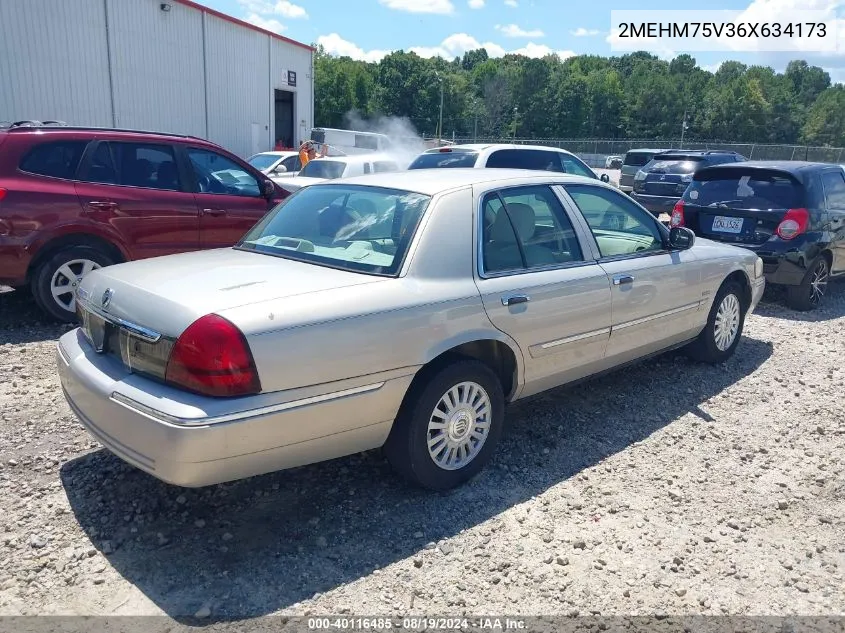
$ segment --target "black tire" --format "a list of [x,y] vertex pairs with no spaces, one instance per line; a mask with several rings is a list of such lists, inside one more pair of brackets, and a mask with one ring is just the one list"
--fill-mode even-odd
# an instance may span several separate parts
[[820,305],[825,293],[830,274],[829,265],[825,256],[820,256],[812,261],[799,285],[787,287],[786,304],[791,308],[798,311],[813,311]]
[[[444,367],[426,372],[411,388],[394,423],[384,448],[385,453],[393,468],[409,481],[424,488],[437,491],[444,491],[461,485],[481,471],[491,459],[502,433],[504,422],[505,399],[500,381],[493,371],[482,362],[473,360],[458,360]],[[462,467],[452,470],[440,467],[429,453],[428,444],[430,418],[441,399],[449,390],[463,382],[473,382],[483,388],[489,399],[490,405],[489,426],[486,437],[477,454]]]
[[75,310],[69,310],[66,306],[74,304],[68,293],[75,291],[76,284],[75,279],[68,282],[68,292],[58,298],[54,297],[52,291],[53,278],[64,265],[71,263],[71,270],[79,270],[80,265],[72,262],[87,261],[93,262],[101,268],[115,263],[112,257],[95,248],[84,246],[72,246],[57,252],[39,266],[32,277],[31,288],[36,302],[43,311],[53,318],[62,322],[71,323],[76,321]]
[[[714,364],[723,362],[733,355],[741,339],[747,308],[744,298],[744,293],[740,284],[734,281],[728,281],[721,286],[714,300],[705,326],[695,341],[688,345],[685,350],[690,357],[698,361]],[[738,303],[739,311],[738,327],[732,342],[726,349],[720,349],[716,339],[716,333],[717,317],[720,307],[729,295],[733,296]]]

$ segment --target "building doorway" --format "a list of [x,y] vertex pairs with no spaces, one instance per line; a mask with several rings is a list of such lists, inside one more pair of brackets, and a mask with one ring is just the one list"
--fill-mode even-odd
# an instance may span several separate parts
[[297,139],[294,139],[294,93],[289,91],[275,89],[275,132],[274,147],[295,148]]

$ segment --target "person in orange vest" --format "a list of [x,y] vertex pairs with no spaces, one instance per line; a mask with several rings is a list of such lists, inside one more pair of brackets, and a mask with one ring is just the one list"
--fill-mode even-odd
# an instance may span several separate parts
[[326,156],[328,154],[322,152],[318,154],[313,141],[309,140],[302,143],[299,150],[299,156],[301,164],[301,168],[304,168],[310,160]]

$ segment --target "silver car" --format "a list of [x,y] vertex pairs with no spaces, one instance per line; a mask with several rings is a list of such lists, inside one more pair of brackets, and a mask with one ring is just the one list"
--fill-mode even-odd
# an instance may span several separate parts
[[192,487],[237,479],[382,447],[400,474],[425,487],[444,490],[460,484],[483,468],[500,438],[507,403],[682,345],[703,362],[722,362],[732,355],[739,344],[745,317],[756,306],[764,290],[762,261],[750,251],[697,238],[686,228],[666,229],[633,200],[595,179],[516,170],[450,169],[387,173],[326,182],[303,188],[266,215],[235,247],[124,263],[90,272],[77,290],[80,327],[60,337],[57,362],[65,395],[74,412],[94,437],[124,460],[167,482]]

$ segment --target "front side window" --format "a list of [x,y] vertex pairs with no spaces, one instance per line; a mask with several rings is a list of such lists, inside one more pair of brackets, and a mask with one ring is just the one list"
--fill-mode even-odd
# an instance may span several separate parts
[[296,172],[300,170],[301,164],[298,155],[294,156],[291,156],[285,159],[280,164],[286,168],[286,172]]
[[188,148],[187,154],[195,175],[198,188],[200,193],[243,196],[248,197],[261,197],[261,190],[258,180],[234,161],[225,156],[209,150],[194,148]]
[[305,165],[299,173],[300,176],[312,178],[333,179],[342,177],[347,166],[345,162],[326,159],[321,158],[310,161]]
[[88,142],[81,141],[62,141],[39,144],[31,149],[22,159],[19,166],[21,171],[33,174],[65,179],[74,179],[80,160]]
[[577,175],[595,179],[595,174],[587,165],[575,157],[567,154],[560,154],[561,161],[565,172],[569,174]]
[[255,168],[262,171],[268,169],[276,163],[279,159],[278,155],[268,154],[258,154],[249,158],[248,163]]
[[483,201],[482,250],[484,271],[492,273],[508,271],[517,271],[539,267],[583,261],[583,255],[572,225],[553,192],[546,185],[512,188],[487,194]]
[[603,258],[661,251],[664,249],[663,238],[651,214],[642,209],[622,194],[607,188],[588,185],[564,185],[565,190],[573,199],[586,220],[595,238]]
[[299,190],[265,216],[238,244],[237,248],[348,270],[379,275],[394,275],[398,273],[409,244],[430,201],[430,196],[394,189],[353,185],[343,186],[317,184]]

